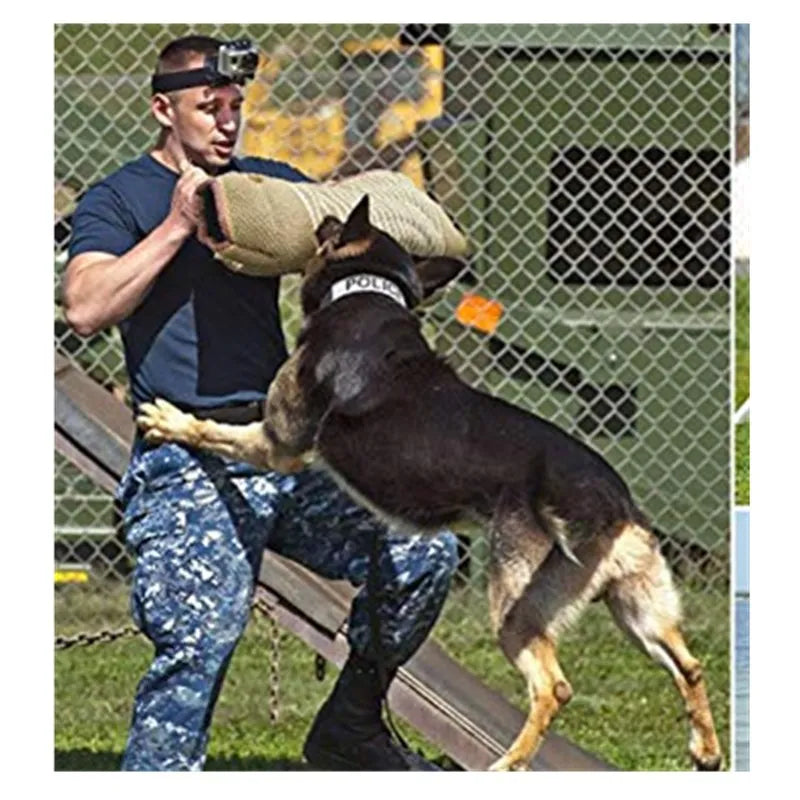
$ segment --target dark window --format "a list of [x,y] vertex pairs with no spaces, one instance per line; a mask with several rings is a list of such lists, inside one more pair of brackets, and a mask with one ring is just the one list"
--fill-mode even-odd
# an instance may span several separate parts
[[668,151],[654,147],[645,150],[571,147],[552,156],[548,202],[547,262],[550,276],[559,283],[596,285],[698,287],[710,289],[729,285],[730,208],[730,172],[727,154],[709,149],[693,152],[685,148]]

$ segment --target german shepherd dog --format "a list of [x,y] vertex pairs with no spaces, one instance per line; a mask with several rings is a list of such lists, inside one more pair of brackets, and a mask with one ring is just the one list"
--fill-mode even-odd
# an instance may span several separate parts
[[491,770],[526,769],[555,715],[573,694],[556,656],[557,639],[593,600],[604,599],[618,625],[647,653],[670,673],[685,704],[690,726],[689,752],[697,769],[719,769],[721,756],[700,663],[690,653],[680,631],[680,602],[656,539],[622,479],[600,455],[547,421],[469,387],[427,346],[412,308],[458,273],[464,263],[442,257],[416,263],[395,240],[370,224],[367,196],[343,223],[330,216],[317,229],[319,248],[306,270],[300,296],[305,320],[296,350],[276,375],[265,401],[265,421],[239,426],[197,419],[162,400],[142,405],[137,421],[149,441],[173,440],[267,468],[290,471],[303,466],[302,456],[310,452],[351,495],[390,523],[419,531],[437,531],[465,519],[485,523],[490,533],[489,601],[491,621],[503,652],[526,678],[531,708],[520,734]]

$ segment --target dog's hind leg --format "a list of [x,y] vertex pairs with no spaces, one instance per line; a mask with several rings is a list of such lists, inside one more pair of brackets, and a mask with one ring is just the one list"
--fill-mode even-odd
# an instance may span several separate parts
[[492,520],[489,584],[489,602],[492,625],[504,654],[522,672],[527,684],[531,705],[530,713],[523,728],[507,752],[489,768],[495,771],[527,769],[529,762],[550,722],[559,709],[570,697],[571,691],[556,659],[554,642],[547,636],[541,619],[527,594],[532,578],[555,547],[553,540],[541,528],[521,496],[507,489],[501,497]]
[[721,755],[700,663],[688,650],[680,630],[680,603],[668,568],[651,533],[631,523],[619,533],[615,549],[622,567],[622,575],[609,583],[605,598],[611,612],[619,626],[652,658],[670,673],[685,703],[690,725],[689,753],[697,768],[703,770],[715,770],[721,767]]
[[522,673],[527,682],[531,706],[523,727],[505,754],[488,768],[493,771],[526,770],[543,737],[560,708],[568,702],[572,695],[572,689],[565,677],[557,660],[555,643],[545,634],[539,634],[531,638],[513,625],[504,626],[500,636],[501,646],[506,655]]
[[517,488],[507,487],[500,494],[492,516],[490,529],[489,594],[489,606],[492,628],[495,635],[499,634],[511,609],[521,599],[533,576],[553,549],[554,541],[541,527],[521,491]]

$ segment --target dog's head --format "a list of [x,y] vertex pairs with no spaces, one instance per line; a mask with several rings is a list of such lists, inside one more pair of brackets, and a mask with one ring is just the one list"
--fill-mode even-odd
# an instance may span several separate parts
[[319,247],[306,269],[302,293],[303,313],[310,314],[317,310],[334,283],[355,273],[367,273],[389,279],[401,289],[408,308],[413,308],[432,293],[452,280],[466,265],[462,260],[446,257],[415,259],[390,235],[372,225],[369,218],[369,196],[365,195],[343,223],[332,216],[327,216],[317,228],[316,235]]

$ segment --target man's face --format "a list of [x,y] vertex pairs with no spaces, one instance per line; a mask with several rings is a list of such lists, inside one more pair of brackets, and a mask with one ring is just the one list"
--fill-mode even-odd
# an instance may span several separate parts
[[[241,122],[242,89],[237,85],[232,84],[215,88],[203,86],[189,88],[170,93],[171,100],[174,111],[173,127],[190,160],[209,171],[214,171],[228,164],[232,157]],[[203,58],[190,63],[185,69],[203,67]]]

